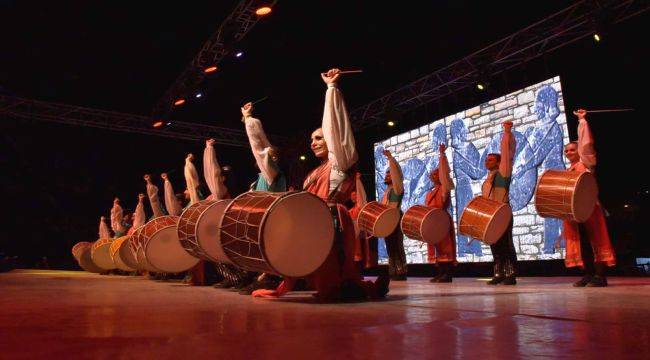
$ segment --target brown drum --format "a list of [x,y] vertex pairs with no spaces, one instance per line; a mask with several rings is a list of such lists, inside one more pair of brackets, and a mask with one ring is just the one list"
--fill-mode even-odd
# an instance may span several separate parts
[[579,172],[560,170],[547,170],[542,175],[537,186],[535,196],[535,207],[540,216],[547,217],[556,218],[578,222],[585,222],[591,215],[597,202],[598,190],[597,184],[594,176],[589,172]]
[[280,193],[254,191],[244,193],[233,200],[226,209],[220,227],[220,241],[226,256],[236,265],[247,270],[263,272],[292,277],[301,277],[311,274],[320,267],[330,253],[334,238],[334,224],[332,215],[326,203],[314,195],[307,192],[288,192]]
[[87,247],[93,246],[92,245],[92,243],[88,242],[79,242],[72,247],[72,253],[77,262],[79,262],[80,257],[83,250]]
[[401,223],[401,228],[403,233],[410,238],[429,243],[435,244],[441,241],[448,235],[450,226],[450,216],[444,209],[415,205],[408,209],[402,218]]
[[142,232],[145,228],[146,224],[135,230],[128,241],[130,249],[137,265],[135,269],[141,270],[145,270],[151,272],[162,272],[161,270],[153,267],[147,260],[145,256],[144,249],[142,246],[143,240],[144,240]]
[[462,213],[460,218],[458,231],[462,234],[479,240],[487,244],[495,244],[507,229],[512,219],[512,210],[509,204],[488,199],[478,196],[468,203]]
[[380,203],[376,201],[373,201],[366,204],[360,211],[358,218],[358,224],[360,229],[373,236],[378,237],[385,237],[393,233],[399,224],[400,216],[400,210]]
[[184,249],[193,256],[200,259],[216,262],[226,262],[230,263],[223,250],[221,245],[219,227],[222,218],[226,208],[232,200],[208,201],[204,200],[196,203],[186,208],[181,215],[177,227],[179,241]]
[[147,261],[154,269],[158,269],[162,272],[176,273],[188,270],[195,266],[199,261],[199,259],[189,254],[181,245],[178,238],[177,227],[179,217],[167,215],[155,218],[147,223],[139,235],[140,246],[138,257],[141,251]]
[[102,273],[106,271],[95,264],[92,259],[92,243],[88,243],[88,246],[82,246],[80,250],[79,260],[79,264],[82,269],[88,272],[95,273]]
[[114,239],[109,238],[97,240],[92,246],[91,249],[91,254],[93,262],[99,267],[107,271],[115,269],[116,267],[110,255],[109,249]]
[[[111,257],[116,267],[121,270],[126,271],[134,271],[135,267],[127,264],[127,261],[124,260],[125,256],[133,256],[128,246],[128,242],[130,237],[128,234],[127,236],[123,236],[116,239],[113,242],[110,246],[109,251]],[[128,260],[132,260],[135,261],[135,258],[134,258]]]

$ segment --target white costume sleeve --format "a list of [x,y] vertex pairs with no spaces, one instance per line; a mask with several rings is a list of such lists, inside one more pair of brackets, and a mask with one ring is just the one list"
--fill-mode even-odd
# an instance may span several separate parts
[[513,165],[516,146],[516,142],[514,136],[511,132],[504,132],[501,141],[500,147],[500,151],[501,159],[499,167],[499,173],[504,177],[511,177]]
[[443,198],[445,201],[449,197],[450,193],[454,188],[454,184],[451,178],[451,172],[447,157],[444,153],[440,154],[439,161],[439,168],[438,172],[440,181],[442,186],[443,194]]
[[154,218],[156,218],[164,215],[160,201],[158,193],[158,187],[152,184],[147,184],[147,195],[149,198],[150,203],[153,213]]
[[112,237],[109,229],[108,226],[105,221],[105,218],[102,216],[100,219],[98,238],[99,239],[103,239],[110,238]]
[[257,164],[267,184],[271,184],[277,175],[277,171],[269,154],[269,151],[272,145],[270,143],[264,131],[260,120],[249,116],[250,117],[245,118],[245,126],[251,148]]
[[184,174],[186,182],[187,189],[189,193],[190,197],[190,204],[198,203],[200,200],[197,189],[199,185],[199,177],[195,167],[193,163],[188,159],[186,159],[185,164],[184,170]]
[[168,179],[164,179],[164,188],[165,206],[169,215],[173,215],[178,216],[181,214],[182,210],[180,205],[178,204],[173,187],[171,183]]
[[389,169],[392,181],[393,190],[396,195],[400,195],[404,192],[403,183],[403,176],[401,168],[399,164],[394,157],[390,156],[388,159],[389,163]]
[[590,170],[588,171],[593,171],[595,167],[597,162],[596,153],[594,146],[594,139],[589,126],[588,121],[581,119],[578,126],[578,152],[580,157],[580,161]]
[[137,205],[136,206],[133,219],[133,223],[132,228],[136,229],[145,224],[146,218],[146,217],[142,200],[139,200]]
[[123,218],[123,211],[122,207],[118,204],[114,204],[111,210],[111,227],[114,233],[120,232],[124,232],[124,228],[122,224]]
[[227,191],[226,187],[221,178],[221,168],[218,161],[214,147],[211,145],[206,144],[206,147],[204,151],[203,163],[204,169],[204,176],[214,200],[222,200],[226,195]]
[[347,170],[356,163],[358,159],[353,132],[342,94],[334,85],[328,85],[325,98],[325,103],[322,122],[322,128],[325,140],[328,148],[330,161],[333,161],[333,168],[343,171]]

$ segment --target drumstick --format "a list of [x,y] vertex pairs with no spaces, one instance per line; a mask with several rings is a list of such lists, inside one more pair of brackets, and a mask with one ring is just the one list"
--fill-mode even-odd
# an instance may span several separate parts
[[266,96],[258,100],[252,102],[252,105],[254,105],[261,102],[266,100],[267,98],[268,100],[268,96]]
[[[358,70],[353,70],[339,71],[338,74],[346,74],[361,73],[364,71],[360,69]],[[320,74],[325,75],[328,73],[324,72],[326,73],[322,73]]]
[[615,112],[619,112],[634,111],[634,109],[632,108],[628,108],[624,109],[604,109],[592,110],[588,110],[585,112],[590,113],[598,113]]

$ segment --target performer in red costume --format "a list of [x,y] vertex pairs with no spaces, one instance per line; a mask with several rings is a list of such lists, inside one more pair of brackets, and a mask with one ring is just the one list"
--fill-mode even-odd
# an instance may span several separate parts
[[[586,222],[581,223],[565,220],[563,224],[563,234],[566,240],[566,254],[565,263],[567,267],[574,267],[579,266],[583,268],[585,273],[584,277],[573,285],[577,287],[600,287],[607,286],[605,271],[607,266],[614,266],[616,262],[615,254],[611,244],[601,204],[597,202],[592,214]],[[579,119],[578,132],[578,141],[566,144],[564,152],[571,165],[567,171],[594,172],[596,164],[596,155],[593,137],[586,119],[587,110],[581,109],[573,112]]]

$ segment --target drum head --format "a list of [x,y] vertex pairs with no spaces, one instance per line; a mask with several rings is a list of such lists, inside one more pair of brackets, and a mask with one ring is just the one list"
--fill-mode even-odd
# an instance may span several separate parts
[[91,255],[92,251],[90,246],[89,246],[82,251],[81,251],[79,259],[79,264],[81,268],[85,271],[93,273],[101,273],[106,271],[98,266],[93,262]]
[[592,214],[597,201],[598,191],[597,183],[595,177],[590,172],[583,172],[579,178],[575,187],[575,191],[573,194],[572,202],[573,214],[576,222],[585,222]]
[[133,271],[133,269],[129,267],[122,261],[120,253],[120,247],[124,244],[128,242],[129,236],[123,236],[114,240],[110,246],[110,255],[117,269],[125,271]]
[[195,266],[199,261],[199,259],[189,254],[181,245],[178,238],[177,228],[174,226],[169,226],[159,230],[152,235],[146,246],[145,253],[147,261],[155,268],[159,269],[164,272],[176,273],[188,270]]
[[319,198],[309,193],[301,192],[286,196],[274,204],[267,214],[263,227],[260,231],[263,240],[264,254],[269,264],[282,276],[301,277],[311,274],[321,266],[331,251],[334,239],[334,229],[333,218],[327,205]]
[[196,233],[198,243],[203,250],[213,261],[220,262],[231,263],[230,259],[227,258],[221,245],[220,234],[220,226],[223,215],[226,209],[232,200],[223,200],[217,202],[211,206],[202,213],[197,225],[197,229]]
[[150,264],[146,258],[144,251],[144,250],[141,246],[137,251],[136,257],[137,263],[138,264],[136,268],[141,270],[145,270],[149,272],[164,272],[159,269],[156,268]]
[[499,239],[504,233],[508,227],[512,219],[512,210],[509,204],[503,204],[494,214],[486,227],[483,236],[483,242],[490,245],[496,243]]
[[400,212],[398,208],[394,208],[390,207],[390,208],[384,211],[377,219],[374,225],[373,231],[373,235],[377,237],[384,237],[388,236],[394,232],[399,223],[400,217]]
[[120,258],[123,263],[128,269],[121,269],[127,271],[133,271],[138,268],[137,260],[133,254],[133,253],[129,247],[129,239],[123,242],[120,246],[118,253]]
[[445,238],[449,232],[450,224],[450,218],[448,214],[445,210],[436,208],[429,211],[423,220],[421,226],[420,231],[425,242],[433,244],[437,244]]
[[116,268],[116,267],[110,255],[110,246],[113,241],[104,241],[107,239],[99,240],[100,244],[95,244],[92,248],[91,254],[93,262],[99,267],[105,270],[111,270]]

